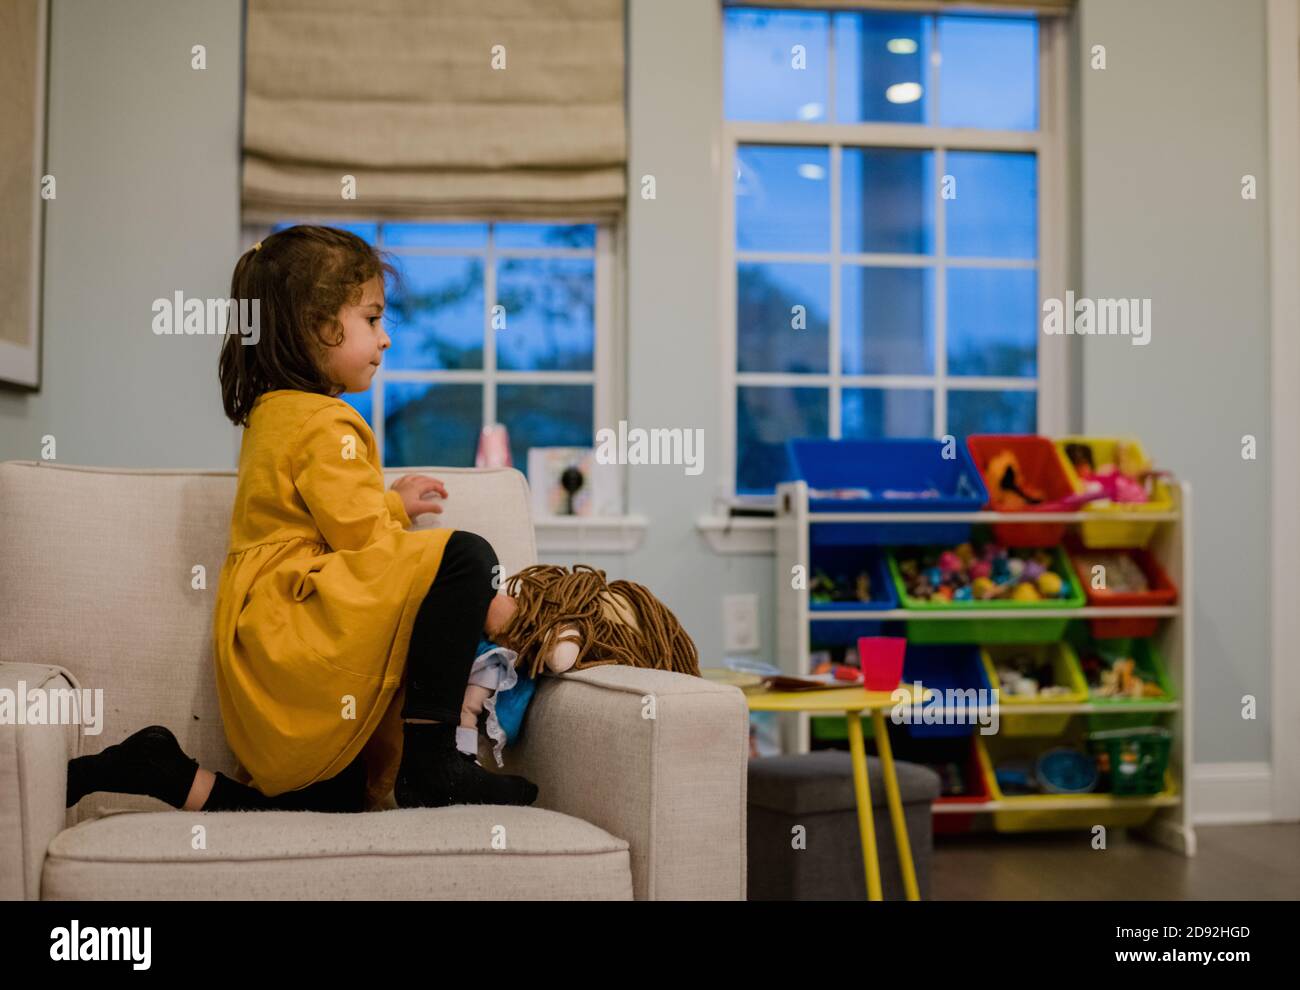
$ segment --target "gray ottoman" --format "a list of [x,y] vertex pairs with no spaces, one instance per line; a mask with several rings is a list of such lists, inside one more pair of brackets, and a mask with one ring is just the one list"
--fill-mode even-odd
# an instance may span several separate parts
[[[866,899],[866,887],[849,752],[824,749],[806,754],[750,759],[748,773],[748,898],[752,900],[803,900]],[[928,768],[894,760],[921,899],[928,899],[932,842],[931,804],[940,792],[939,776]],[[904,890],[879,760],[868,756],[868,772],[884,899],[904,900]],[[792,848],[794,826],[804,825],[806,849]]]

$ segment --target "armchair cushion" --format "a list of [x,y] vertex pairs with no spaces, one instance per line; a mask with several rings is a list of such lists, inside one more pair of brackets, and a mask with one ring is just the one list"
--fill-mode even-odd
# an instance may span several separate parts
[[43,899],[288,900],[480,899],[488,897],[579,900],[632,898],[626,842],[583,820],[533,807],[459,805],[440,809],[413,809],[347,814],[300,812],[115,812],[63,831],[49,844],[42,888]]

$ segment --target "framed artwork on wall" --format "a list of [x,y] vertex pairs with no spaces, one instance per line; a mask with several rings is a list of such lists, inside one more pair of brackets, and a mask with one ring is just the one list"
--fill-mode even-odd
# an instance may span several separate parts
[[48,0],[8,0],[0,5],[0,37],[6,38],[5,58],[0,59],[0,119],[5,122],[0,131],[0,267],[0,385],[37,391],[41,383],[41,290],[44,202],[57,191],[45,172],[46,75],[48,24]]

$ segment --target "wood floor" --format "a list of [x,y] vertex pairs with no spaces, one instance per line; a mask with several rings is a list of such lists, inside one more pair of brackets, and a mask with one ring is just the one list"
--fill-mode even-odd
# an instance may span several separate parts
[[933,861],[931,900],[1146,900],[1300,900],[1300,823],[1240,826],[1197,826],[1198,856],[1189,859],[1127,835],[1123,830],[1113,830],[1106,851],[1091,850],[1088,833],[1035,833],[1020,835],[977,835],[936,839]]

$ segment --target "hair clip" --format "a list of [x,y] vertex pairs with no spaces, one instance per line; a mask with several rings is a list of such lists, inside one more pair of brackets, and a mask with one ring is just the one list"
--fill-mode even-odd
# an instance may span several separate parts
[[262,241],[258,241],[251,250],[256,251],[260,249],[262,245]]

